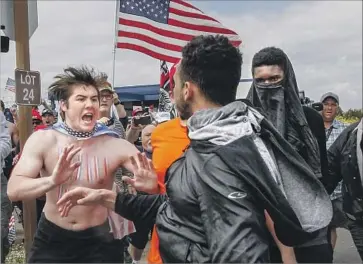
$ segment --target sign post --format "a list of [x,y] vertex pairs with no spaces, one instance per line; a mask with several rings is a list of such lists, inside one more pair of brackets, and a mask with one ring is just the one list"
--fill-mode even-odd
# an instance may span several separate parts
[[[26,71],[30,70],[29,42],[28,11],[28,0],[18,0],[13,2],[14,6],[14,23],[16,47],[16,65],[18,69],[22,69]],[[28,258],[29,251],[31,247],[36,228],[36,204],[35,200],[24,201],[23,204],[24,236],[24,243],[26,258]],[[22,150],[26,141],[32,132],[31,113],[32,106],[28,105],[19,105],[19,118],[17,126],[19,130],[20,146]],[[17,86],[15,90],[19,90]]]
[[16,68],[15,73],[16,93],[15,91],[16,103],[19,105],[41,105],[41,92],[40,77],[40,73],[35,71],[28,71],[17,69]]

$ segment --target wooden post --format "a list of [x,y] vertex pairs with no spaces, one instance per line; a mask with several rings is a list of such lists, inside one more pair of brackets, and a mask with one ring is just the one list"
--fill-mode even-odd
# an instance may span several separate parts
[[[16,47],[16,64],[17,68],[30,71],[29,39],[28,0],[14,0],[14,23]],[[26,258],[27,260],[32,243],[36,228],[36,201],[35,200],[25,201],[23,203],[24,238],[24,243]],[[19,106],[19,119],[17,124],[19,132],[20,146],[22,150],[26,141],[32,132],[32,125],[31,106]]]

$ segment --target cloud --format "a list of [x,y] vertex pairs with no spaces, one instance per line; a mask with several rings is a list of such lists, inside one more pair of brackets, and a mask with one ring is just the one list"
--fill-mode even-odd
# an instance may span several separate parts
[[[295,70],[300,89],[305,91],[308,96],[317,101],[325,91],[335,91],[340,97],[343,110],[351,107],[358,108],[362,106],[362,1],[308,1],[286,2],[284,9],[259,8],[254,11],[243,12],[243,0],[240,4],[241,13],[237,12],[235,6],[230,16],[226,7],[221,15],[215,10],[203,10],[238,32],[244,41],[242,50],[244,54],[243,77],[249,78],[252,56],[261,48],[272,45],[280,47],[289,55]],[[114,31],[115,1],[38,1],[39,26],[30,41],[31,51],[31,69],[40,71],[42,75],[42,84],[44,92],[54,76],[59,73],[68,65],[88,64],[108,73],[112,77],[112,70]],[[159,62],[140,53],[124,50],[117,50],[116,56],[115,81],[116,86],[138,84],[155,83],[159,82]],[[0,59],[1,84],[3,88],[7,78],[12,76],[15,68],[15,45],[11,44],[11,51],[7,54],[2,53]],[[239,92],[239,96],[245,96],[249,84],[242,84]],[[13,96],[2,89],[1,97],[9,97]],[[208,5],[204,2],[203,7]]]
[[[282,48],[289,56],[293,64],[300,90],[305,90],[305,94],[316,101],[320,99],[321,95],[329,90],[339,94],[342,108],[362,108],[362,1],[319,1],[315,2],[305,1],[291,3],[282,13],[262,11],[232,18],[226,17],[222,19],[225,25],[234,26],[244,41],[242,50],[244,54],[244,61],[242,76],[251,77],[251,61],[254,54],[260,49],[267,46],[276,46]],[[249,89],[244,84],[243,89]],[[246,94],[245,90],[239,93]]]

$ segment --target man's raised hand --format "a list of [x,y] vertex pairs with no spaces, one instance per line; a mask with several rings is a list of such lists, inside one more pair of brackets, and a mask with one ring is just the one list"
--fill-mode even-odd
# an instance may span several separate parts
[[122,176],[122,180],[133,187],[138,191],[145,192],[151,194],[158,193],[158,185],[157,176],[153,166],[152,161],[148,160],[144,153],[138,153],[137,155],[130,157],[131,163],[133,168],[132,171],[134,175],[134,179],[127,176]]
[[79,153],[81,149],[80,147],[74,149],[74,145],[69,145],[71,146],[66,146],[62,152],[62,153],[59,158],[51,176],[50,176],[54,184],[57,186],[64,183],[71,178],[75,170],[79,167],[81,163],[79,161],[75,162],[72,162],[73,158]]

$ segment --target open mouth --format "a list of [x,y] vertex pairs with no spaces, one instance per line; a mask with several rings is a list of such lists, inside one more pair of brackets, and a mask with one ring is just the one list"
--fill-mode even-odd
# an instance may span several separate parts
[[82,119],[85,123],[90,124],[92,121],[94,116],[92,115],[94,114],[88,113],[84,115],[83,114]]

